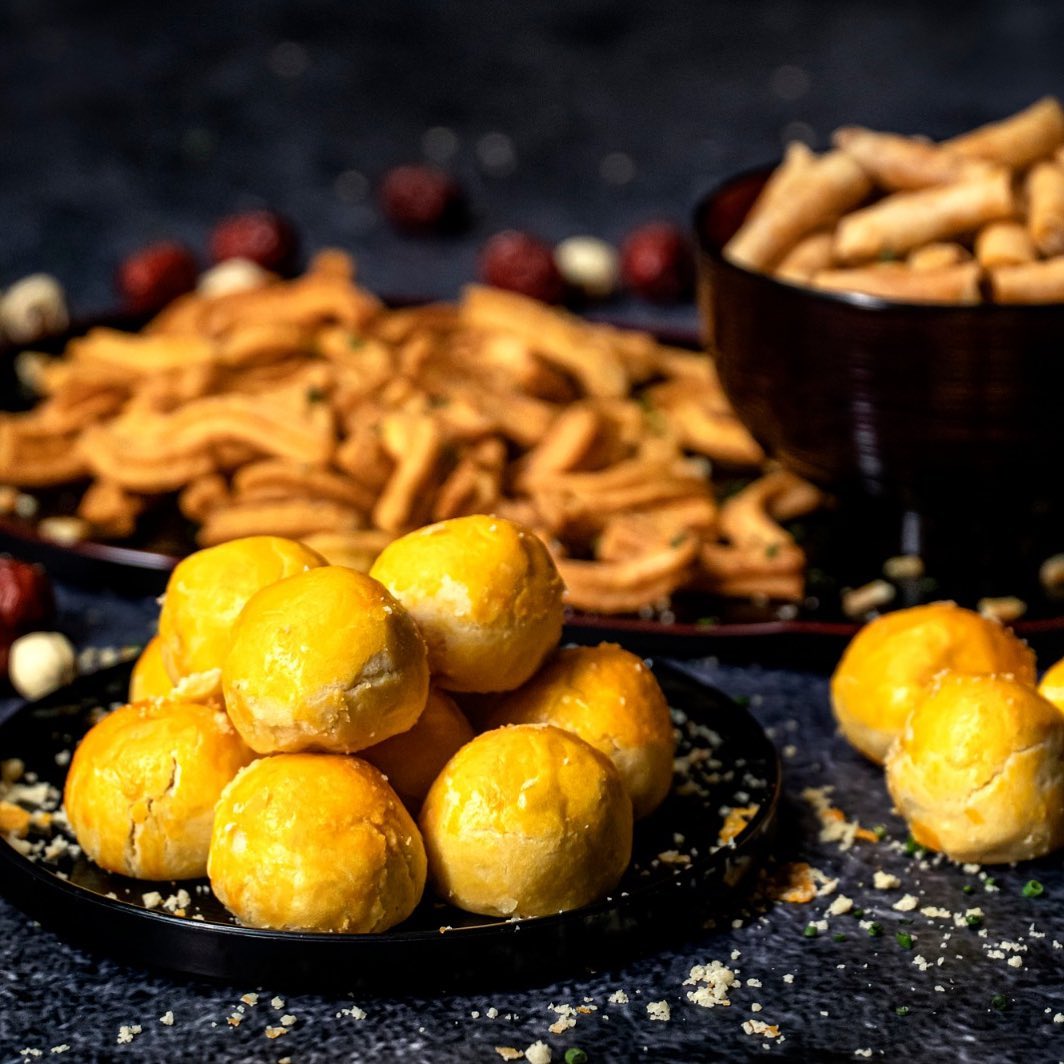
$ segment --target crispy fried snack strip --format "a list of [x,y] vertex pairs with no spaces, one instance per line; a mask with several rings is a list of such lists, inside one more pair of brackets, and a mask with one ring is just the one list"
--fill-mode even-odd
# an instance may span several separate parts
[[905,265],[888,263],[869,267],[823,271],[815,275],[812,281],[814,287],[836,291],[853,292],[910,302],[955,303],[971,304],[980,302],[979,281],[982,272],[978,263],[972,262],[942,269],[917,271]]
[[1064,302],[1064,255],[1050,259],[1021,265],[999,267],[989,271],[994,302],[1002,303],[1049,303]]
[[351,477],[323,469],[310,467],[283,459],[268,459],[250,463],[237,470],[232,479],[233,490],[237,501],[306,497],[330,500],[367,514],[372,510],[377,497],[375,492]]
[[721,531],[737,548],[763,552],[793,544],[793,539],[777,521],[794,519],[818,508],[823,502],[823,494],[808,482],[785,470],[778,470],[758,478],[722,504],[720,516]]
[[407,419],[397,415],[386,419],[383,425],[386,446],[396,460],[395,468],[377,500],[372,512],[373,524],[378,528],[393,533],[416,526],[428,512],[428,501],[432,496],[431,486],[437,478],[443,450],[443,441],[435,422],[430,418]]
[[394,534],[375,529],[361,529],[356,531],[340,532],[318,532],[305,535],[302,540],[308,546],[317,551],[332,565],[342,565],[364,572],[368,572],[379,553],[395,538]]
[[122,538],[130,536],[135,530],[137,518],[144,508],[145,500],[140,496],[129,493],[116,483],[101,479],[92,484],[83,496],[78,507],[78,516],[91,524],[96,532],[106,538]]
[[717,523],[717,509],[715,501],[706,496],[693,496],[668,502],[648,510],[614,515],[605,523],[596,547],[596,559],[603,561],[622,561],[645,553],[674,545],[683,534],[694,533],[701,537],[711,534]]
[[57,435],[35,435],[30,431],[26,431],[27,419],[33,415],[0,415],[0,482],[21,487],[45,487],[60,484],[83,477],[88,471],[88,466],[77,449],[77,434]]
[[283,500],[252,501],[219,506],[209,513],[197,536],[197,542],[204,547],[251,535],[272,534],[301,540],[315,533],[353,531],[362,525],[362,517],[358,511],[329,500],[300,498]]
[[697,554],[699,543],[698,537],[692,534],[672,546],[623,562],[584,561],[555,557],[559,572],[566,587],[566,601],[574,608],[592,612],[609,613],[629,612],[669,596],[683,583]]
[[1064,254],[1064,167],[1052,162],[1044,162],[1033,166],[1026,179],[1026,192],[1028,212],[1028,227],[1032,240],[1040,252],[1047,257]]
[[459,309],[463,322],[472,328],[515,333],[527,340],[540,357],[570,373],[581,384],[588,397],[624,397],[629,391],[629,380],[624,364],[603,336],[609,334],[597,327],[591,326],[570,315],[515,293],[472,284],[464,289]]
[[830,267],[833,263],[834,236],[832,231],[824,230],[812,233],[798,241],[782,259],[776,269],[775,274],[779,279],[796,283],[804,283],[818,271]]
[[1011,217],[1015,209],[1009,172],[1001,170],[982,178],[911,192],[896,193],[873,205],[854,212],[841,219],[836,230],[835,256],[843,264],[866,262],[887,254],[900,255],[924,244],[952,237],[990,222]]
[[468,514],[493,512],[500,498],[506,457],[505,448],[499,440],[492,438],[483,441],[465,453],[439,490],[433,503],[432,520],[437,521]]
[[588,403],[573,404],[559,414],[544,437],[517,463],[513,484],[519,491],[527,491],[541,476],[573,470],[578,467],[590,450],[602,427],[602,419],[595,407]]
[[228,505],[232,502],[227,479],[218,473],[208,473],[189,482],[178,494],[178,505],[182,514],[190,520],[202,524],[213,510]]
[[787,199],[792,190],[799,188],[802,178],[807,175],[817,160],[817,155],[802,141],[792,141],[787,144],[782,162],[770,175],[757,199],[751,208],[747,217],[748,222],[760,213],[774,209]]
[[209,364],[216,358],[214,346],[208,339],[191,334],[163,334],[129,333],[103,327],[97,327],[89,331],[84,337],[71,339],[66,352],[75,363],[94,364],[104,369],[122,373],[127,378],[144,376],[166,370],[181,370],[196,364]]
[[933,271],[948,268],[970,260],[971,256],[963,245],[953,242],[935,242],[913,250],[907,258],[907,266],[916,271]]
[[1027,227],[1021,222],[1013,221],[992,222],[981,229],[976,237],[975,250],[977,260],[984,269],[992,269],[996,267],[1016,265],[1033,261],[1038,256]]
[[975,130],[942,142],[941,147],[966,157],[987,160],[1020,169],[1051,154],[1064,140],[1064,110],[1057,99],[1047,96],[1007,119],[985,125]]
[[723,393],[697,390],[684,381],[675,381],[649,388],[645,394],[645,399],[652,409],[661,412],[670,430],[675,432],[681,446],[726,464],[740,466],[759,465],[764,459],[764,453],[745,427],[731,411],[723,397]]
[[922,140],[899,135],[873,131],[862,127],[844,127],[834,131],[832,144],[853,158],[876,184],[889,191],[908,191],[981,177],[986,171],[988,164]]
[[749,218],[723,249],[725,256],[737,264],[752,270],[769,270],[804,236],[829,223],[864,199],[872,186],[861,167],[848,155],[835,151],[820,157],[787,187],[787,196]]

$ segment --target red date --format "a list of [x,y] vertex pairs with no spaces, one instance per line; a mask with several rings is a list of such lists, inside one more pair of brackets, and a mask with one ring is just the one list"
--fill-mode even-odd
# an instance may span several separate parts
[[655,222],[640,227],[632,232],[624,242],[621,253],[621,274],[629,288],[646,299],[660,303],[677,302],[690,297],[693,288],[694,264],[691,246],[684,232],[676,225],[666,222]]
[[294,226],[287,219],[272,210],[258,210],[232,216],[219,221],[212,231],[209,242],[211,260],[216,263],[235,258],[247,259],[270,271],[283,274],[294,269],[298,255],[298,240]]
[[195,259],[190,250],[178,242],[166,241],[150,245],[126,258],[119,267],[116,276],[116,287],[126,306],[132,311],[146,313],[159,309],[177,297],[194,289],[199,271]]
[[55,610],[54,594],[50,580],[43,568],[0,555],[0,674],[6,673],[8,652],[11,644],[17,636],[48,626],[54,618]]
[[551,247],[531,234],[514,230],[506,230],[490,238],[481,250],[480,263],[481,277],[487,284],[517,292],[548,303],[561,302],[566,292],[565,283],[557,267]]
[[381,182],[379,196],[382,209],[386,217],[396,228],[410,232],[421,233],[455,231],[467,221],[467,210],[465,198],[460,186],[452,176],[434,167],[423,165],[402,165],[389,170]]

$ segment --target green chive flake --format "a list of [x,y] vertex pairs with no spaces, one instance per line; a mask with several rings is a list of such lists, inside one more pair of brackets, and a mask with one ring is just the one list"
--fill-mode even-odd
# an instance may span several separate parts
[[1027,898],[1034,898],[1042,896],[1045,891],[1043,884],[1039,881],[1031,879],[1027,882],[1022,889],[1023,896]]

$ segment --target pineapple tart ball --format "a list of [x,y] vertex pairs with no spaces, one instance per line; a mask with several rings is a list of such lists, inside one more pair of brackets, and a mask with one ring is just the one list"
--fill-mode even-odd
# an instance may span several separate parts
[[907,716],[923,695],[930,681],[943,669],[966,674],[1009,674],[1033,688],[1036,678],[1034,653],[1007,629],[995,621],[946,601],[885,614],[869,623],[851,640],[831,680],[831,699],[835,716],[847,741],[872,760],[881,764],[893,739],[900,733]]
[[429,857],[430,876],[439,895],[461,909],[486,915],[529,917],[573,909],[596,900],[616,886],[628,864],[632,846],[632,806],[613,762],[576,736],[553,726],[528,724],[505,727],[484,733],[458,751],[434,782],[421,809],[420,823]]
[[591,647],[567,647],[556,652],[530,681],[514,692],[502,696],[486,725],[493,729],[508,724],[547,723],[574,733],[612,760],[632,800],[635,818],[642,818],[654,810],[667,794],[672,781],[675,737],[666,700],[652,672],[639,657],[612,643]]
[[426,704],[429,678],[426,646],[412,618],[381,584],[366,575],[342,566],[321,566],[274,583],[253,594],[237,620],[222,671],[222,685],[226,708],[238,732],[258,754],[310,750],[353,753],[413,727]]
[[168,582],[159,619],[161,650],[167,671],[175,683],[183,677],[220,668],[228,650],[234,623],[249,598],[260,589],[281,579],[324,564],[324,559],[313,550],[296,541],[274,536],[254,536],[227,542],[192,554],[176,566]]
[[436,777],[451,757],[476,735],[473,728],[453,699],[443,692],[431,687],[425,709],[411,729],[364,750],[360,755],[383,772],[408,809],[416,812]]
[[1044,675],[1038,689],[1039,693],[1059,709],[1064,711],[1064,658],[1049,668]]
[[102,719],[85,736],[73,756],[65,786],[64,800],[68,819],[80,846],[92,860],[107,870],[140,879],[187,879],[205,874],[215,804],[226,785],[253,756],[232,727],[224,712],[216,708],[187,702],[145,702],[121,707]]
[[514,689],[530,677],[560,638],[563,616],[563,585],[545,545],[532,533],[499,517],[476,515],[440,522],[409,533],[385,547],[371,569],[371,575],[382,582],[413,615],[427,640],[432,677],[439,686],[451,691],[488,692]]
[[1064,716],[1029,686],[1009,677],[947,673],[940,676],[909,718],[886,758],[887,785],[894,803],[907,820],[915,840],[962,862],[997,863],[1019,861],[1044,855],[1064,843]]
[[161,638],[155,635],[146,645],[134,665],[131,675],[129,691],[129,702],[135,702],[153,698],[164,698],[170,694],[174,686],[163,660]]
[[359,759],[337,755],[283,754],[257,760],[232,780],[217,805],[207,872],[215,895],[245,926],[312,932],[368,933],[384,931],[407,918],[420,901],[426,877],[426,857],[421,837],[407,810],[376,768]]

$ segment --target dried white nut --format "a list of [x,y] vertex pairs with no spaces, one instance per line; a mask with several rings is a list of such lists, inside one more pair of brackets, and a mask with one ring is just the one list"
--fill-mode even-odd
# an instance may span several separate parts
[[919,555],[913,554],[907,554],[888,558],[883,565],[883,573],[889,580],[907,580],[918,579],[923,576],[925,571],[923,559]]
[[1006,596],[1002,597],[987,597],[980,599],[977,605],[978,612],[985,617],[1006,623],[1019,619],[1027,611],[1027,605],[1023,600],[1013,596]]
[[591,298],[604,299],[613,293],[617,286],[619,278],[619,259],[617,251],[609,244],[598,238],[590,236],[573,236],[560,242],[554,249],[555,264],[565,281]]
[[879,607],[887,604],[893,600],[896,594],[896,589],[890,584],[883,580],[876,580],[856,589],[843,591],[842,604],[843,611],[848,617],[858,618]]
[[200,275],[197,284],[197,291],[204,295],[214,297],[259,288],[271,281],[272,275],[255,262],[238,257],[225,260],[212,267]]
[[1059,591],[1064,588],[1064,554],[1056,554],[1046,559],[1042,564],[1039,571],[1040,580],[1043,586],[1050,591]]
[[55,278],[46,274],[36,274],[25,277],[13,285],[0,298],[0,324],[4,333],[15,343],[28,343],[42,336],[63,331],[69,326],[69,319],[64,291]]
[[74,649],[68,639],[59,632],[34,632],[17,638],[11,645],[9,656],[9,678],[16,691],[26,699],[37,699],[70,682],[76,674]]
[[64,546],[70,546],[78,543],[88,538],[89,530],[88,523],[78,517],[60,516],[46,518],[40,521],[37,526],[38,534],[44,538],[51,540]]
[[25,350],[17,354],[14,361],[16,375],[21,385],[28,390],[39,394],[45,391],[44,385],[45,371],[47,366],[55,361],[52,357],[39,351]]

